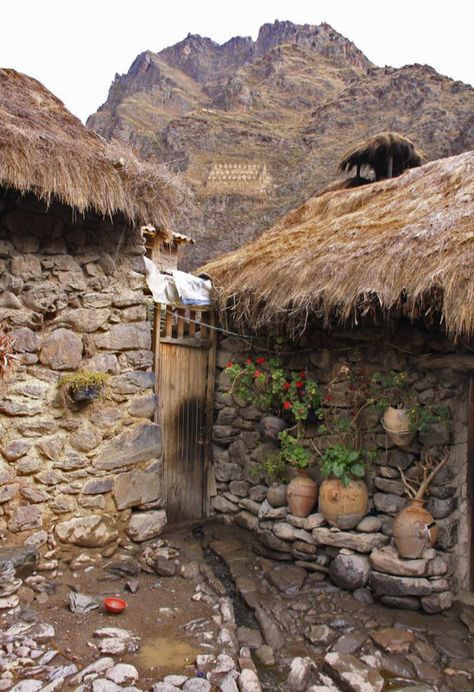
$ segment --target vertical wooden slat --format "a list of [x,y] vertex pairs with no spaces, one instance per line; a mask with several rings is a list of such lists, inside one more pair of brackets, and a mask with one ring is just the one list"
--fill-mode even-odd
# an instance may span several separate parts
[[184,317],[185,313],[184,309],[178,309],[177,312],[177,337],[181,339],[184,335]]
[[208,329],[206,325],[208,324],[209,315],[208,311],[204,312],[205,311],[201,312],[201,323],[200,327],[201,339],[203,340],[207,338],[208,334]]
[[467,481],[468,503],[470,515],[470,520],[469,524],[470,532],[470,572],[469,579],[471,592],[474,592],[474,374],[470,374],[468,381],[468,434],[467,457]]
[[195,322],[196,318],[196,314],[195,311],[190,311],[189,315],[190,315],[189,331],[189,335],[190,337],[194,337],[196,333],[196,326]]
[[[205,516],[208,516],[210,511],[210,499],[208,490],[209,484],[209,480],[208,476],[212,460],[212,432],[213,418],[216,359],[217,344],[216,331],[213,329],[209,329],[211,344],[207,357],[206,380],[206,398],[205,419],[204,423],[205,427],[204,465],[203,484],[203,505]],[[209,312],[209,325],[215,326],[215,314],[213,310]]]
[[172,314],[172,308],[168,305],[166,309],[165,330],[165,336],[169,338],[170,337],[172,337],[172,329],[173,325]]
[[[160,392],[160,346],[161,324],[161,303],[156,303],[154,307],[153,342],[153,361],[154,365],[153,369],[155,376],[155,392]],[[159,422],[160,418],[159,407],[156,407],[154,421]]]

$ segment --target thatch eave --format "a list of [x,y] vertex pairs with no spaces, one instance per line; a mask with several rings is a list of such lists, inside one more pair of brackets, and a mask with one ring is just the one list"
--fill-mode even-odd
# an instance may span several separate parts
[[0,69],[0,185],[24,193],[31,192],[48,204],[55,200],[70,206],[82,215],[90,210],[109,218],[121,213],[132,225],[152,224],[165,225],[181,201],[183,194],[179,181],[163,166],[143,162],[118,144],[108,144],[100,137],[88,129],[64,107],[61,101],[36,80],[10,69]]
[[279,323],[290,333],[301,332],[312,317],[322,318],[324,325],[355,324],[372,309],[387,320],[396,315],[435,322],[454,337],[472,335],[474,329],[474,151],[437,161],[408,171],[401,176],[350,190],[332,191],[311,199],[298,209],[289,213],[271,230],[234,252],[214,260],[201,269],[213,278],[216,302],[223,315],[230,315],[234,324],[263,331]]

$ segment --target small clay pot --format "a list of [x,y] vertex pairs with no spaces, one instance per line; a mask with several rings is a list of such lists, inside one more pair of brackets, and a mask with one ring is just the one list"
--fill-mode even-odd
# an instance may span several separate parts
[[287,502],[287,484],[275,484],[268,488],[266,495],[266,499],[271,506],[275,508],[279,507],[286,506]]
[[402,557],[415,559],[420,557],[425,550],[433,546],[437,539],[439,530],[432,516],[424,507],[424,500],[420,499],[412,499],[409,505],[398,513],[393,522],[392,528],[394,540],[399,553]]
[[345,486],[340,479],[333,478],[329,478],[322,483],[319,498],[319,510],[330,525],[335,526],[342,530],[352,529],[366,516],[368,509],[368,490],[364,481],[360,480],[352,479],[347,487]]
[[289,509],[291,514],[298,517],[305,517],[309,515],[313,509],[317,501],[318,487],[317,483],[309,477],[308,472],[303,471],[299,471],[297,476],[290,481],[287,492],[287,500]]
[[103,390],[103,385],[93,385],[88,387],[80,387],[71,389],[71,396],[73,400],[77,403],[86,403],[94,400],[99,397]]
[[385,411],[383,417],[383,426],[386,433],[390,440],[397,446],[406,447],[410,445],[416,435],[415,431],[410,430],[410,423],[409,416],[406,410],[402,408],[396,408],[389,406]]

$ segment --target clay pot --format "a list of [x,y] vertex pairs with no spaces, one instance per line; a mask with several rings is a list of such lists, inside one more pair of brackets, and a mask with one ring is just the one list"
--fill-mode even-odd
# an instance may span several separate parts
[[319,496],[319,510],[323,515],[329,524],[337,527],[342,530],[354,528],[366,515],[368,510],[368,490],[364,481],[352,479],[347,487],[345,486],[340,479],[333,478],[329,478],[322,483]]
[[318,486],[316,482],[310,478],[308,472],[303,471],[299,471],[297,476],[289,482],[287,492],[287,500],[289,508],[291,514],[298,517],[305,517],[309,515],[315,506],[317,500],[318,490]]
[[287,485],[283,484],[275,484],[268,488],[266,495],[266,498],[269,504],[274,508],[279,507],[286,506],[287,502]]
[[420,499],[412,499],[407,507],[397,514],[393,522],[392,530],[395,543],[400,555],[405,558],[419,558],[425,550],[433,546],[437,539],[439,530],[431,515],[424,507],[424,500]]
[[410,430],[410,423],[409,416],[406,410],[402,408],[396,408],[389,406],[385,411],[383,417],[383,426],[390,440],[397,446],[405,447],[411,444],[417,432]]

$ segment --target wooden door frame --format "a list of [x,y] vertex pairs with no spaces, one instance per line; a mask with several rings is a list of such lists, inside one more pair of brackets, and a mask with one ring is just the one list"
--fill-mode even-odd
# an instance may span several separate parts
[[[160,352],[161,344],[167,343],[189,348],[199,348],[207,350],[206,368],[205,415],[205,425],[202,448],[203,460],[203,476],[202,499],[203,517],[209,516],[211,507],[210,503],[213,477],[212,470],[212,441],[215,379],[217,344],[215,325],[215,311],[211,308],[200,311],[165,306],[165,318],[163,326],[161,323],[162,305],[155,302],[154,314],[153,339],[154,359],[153,357],[156,392],[159,402],[155,414],[155,422],[162,425],[162,412],[164,403],[158,388],[160,380]],[[200,321],[201,316],[205,319],[199,329],[199,338],[197,338],[197,325]],[[163,474],[166,478],[166,469]]]
[[469,546],[470,550],[469,565],[469,583],[470,591],[474,593],[474,497],[474,372],[468,372],[468,394],[467,401],[468,429],[467,452],[467,487],[469,520]]

